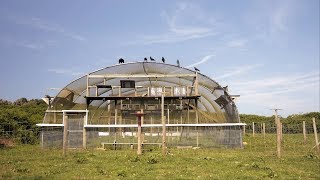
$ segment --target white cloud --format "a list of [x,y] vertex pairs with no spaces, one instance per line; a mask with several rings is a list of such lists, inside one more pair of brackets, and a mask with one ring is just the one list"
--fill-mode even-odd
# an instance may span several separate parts
[[290,14],[289,10],[289,2],[282,1],[283,4],[279,4],[279,6],[275,8],[273,12],[271,13],[270,20],[270,32],[273,33],[284,31],[286,31],[288,28],[288,19]]
[[248,81],[236,82],[232,83],[233,88],[231,93],[240,94],[241,96],[238,101],[239,107],[243,107],[244,110],[248,106],[254,105],[256,107],[265,108],[265,109],[277,107],[278,108],[283,108],[287,111],[283,113],[287,115],[299,112],[319,111],[319,97],[320,75],[319,71],[315,71],[308,73],[300,73],[288,74],[281,76],[272,76],[254,80]]
[[202,58],[200,61],[193,64],[191,64],[185,67],[188,68],[197,66],[206,62],[210,59],[215,56],[215,54],[211,54],[209,55],[208,55]]
[[44,46],[40,44],[30,43],[21,43],[19,42],[15,44],[18,46],[23,47],[35,50],[38,50],[44,48]]
[[248,42],[248,40],[246,39],[235,39],[233,40],[232,40],[226,43],[228,47],[241,48],[245,47]]
[[227,78],[241,74],[245,73],[249,71],[257,68],[263,66],[262,64],[256,64],[252,65],[239,66],[235,67],[229,69],[231,70],[229,70],[225,73],[217,77],[214,77],[214,79],[222,79]]
[[285,89],[289,89],[284,92],[304,88],[310,85],[319,84],[320,79],[319,76],[319,72],[309,72],[311,73],[297,74],[292,74],[279,77],[269,77],[257,80],[238,82],[232,83],[236,86],[242,87],[246,89],[245,90],[244,92],[248,89],[266,89],[271,88],[275,90],[280,89],[284,90]]
[[41,30],[52,32],[54,32],[70,38],[75,40],[82,41],[86,40],[86,38],[82,36],[72,32],[67,31],[66,29],[59,25],[58,24],[50,23],[42,19],[34,17],[28,18],[18,17],[14,16],[16,17],[9,17],[17,24],[24,25],[28,26]]
[[203,10],[198,6],[192,3],[178,3],[174,11],[172,12],[162,11],[161,16],[165,21],[167,25],[167,29],[164,33],[149,35],[141,35],[139,40],[127,43],[130,45],[135,44],[148,44],[169,43],[174,43],[194,39],[205,38],[203,37],[213,36],[217,34],[216,27],[217,23],[213,19],[213,18],[205,14]]
[[84,73],[74,71],[70,69],[64,69],[61,68],[57,69],[48,69],[49,72],[52,72],[58,74],[62,74],[76,76],[82,75]]

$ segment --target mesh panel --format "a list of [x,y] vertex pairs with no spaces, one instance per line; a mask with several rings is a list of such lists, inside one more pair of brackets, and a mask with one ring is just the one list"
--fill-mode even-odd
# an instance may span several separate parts
[[41,144],[43,148],[48,148],[53,147],[58,148],[62,148],[63,138],[63,127],[42,127],[41,138]]
[[[233,148],[242,147],[242,131],[240,126],[233,126],[211,127],[189,127],[178,126],[174,127],[167,127],[167,143],[168,147],[184,146],[201,147],[211,148],[222,147],[229,147]],[[108,128],[87,128],[87,147],[99,147],[103,146],[107,148],[114,148],[115,144],[119,148],[128,148],[132,145],[136,147],[137,141],[137,128],[131,127],[119,128]],[[162,127],[143,127],[142,130],[142,139],[144,147],[149,146],[160,146],[162,142]]]

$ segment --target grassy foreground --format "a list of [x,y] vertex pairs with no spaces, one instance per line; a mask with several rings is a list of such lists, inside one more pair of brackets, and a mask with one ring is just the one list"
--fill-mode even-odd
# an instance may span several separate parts
[[134,150],[119,150],[115,151],[111,150],[69,150],[66,157],[62,156],[62,150],[53,149],[47,150],[42,150],[38,145],[27,145],[25,146],[18,146],[11,148],[0,149],[0,179],[69,179],[266,179],[270,178],[291,179],[320,179],[320,159],[318,155],[311,154],[288,156],[278,160],[274,154],[267,155],[262,152],[255,152],[244,149],[173,149],[169,149],[169,154],[165,157],[161,155],[161,150],[158,149],[146,152],[139,158]]

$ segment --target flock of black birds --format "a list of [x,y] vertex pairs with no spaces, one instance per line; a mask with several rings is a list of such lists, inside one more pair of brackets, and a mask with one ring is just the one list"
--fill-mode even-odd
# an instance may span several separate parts
[[[119,59],[119,64],[120,64],[124,63],[124,59],[122,58]],[[178,67],[180,67],[180,62],[178,59],[176,62]],[[156,60],[150,56],[149,59],[150,57],[150,61],[154,61],[155,63]],[[165,62],[166,61],[164,57],[162,57],[161,60],[164,64]],[[194,70],[200,72],[200,70],[198,68],[194,67]],[[144,62],[147,62],[148,60],[148,59],[146,56],[144,59]]]

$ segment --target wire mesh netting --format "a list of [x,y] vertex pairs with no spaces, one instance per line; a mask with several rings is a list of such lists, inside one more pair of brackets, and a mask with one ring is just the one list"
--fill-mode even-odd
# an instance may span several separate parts
[[[166,137],[167,135],[166,142],[169,147],[175,147],[179,146],[188,147],[202,147],[206,148],[227,147],[235,148],[242,147],[242,126],[197,126],[199,127],[191,126],[172,126],[165,129],[167,130]],[[108,148],[114,148],[116,145],[118,148],[130,148],[132,146],[137,147],[137,127],[102,127],[100,128],[86,128],[86,148],[97,148],[101,147]],[[63,137],[63,128],[43,127],[41,137],[42,147],[62,147]],[[150,127],[142,127],[142,142],[145,147],[159,147],[162,143],[162,127],[158,126]],[[77,123],[79,128],[68,129],[68,147],[71,148],[83,147],[83,137],[82,126],[79,120],[75,120],[72,124]]]
[[[303,133],[303,122],[301,121],[300,123],[290,124],[282,124],[281,143],[281,155],[287,156],[294,155],[305,155],[308,153],[312,153],[316,151],[315,133],[313,127],[310,123],[305,125],[305,133]],[[277,140],[276,127],[275,123],[266,123],[264,126],[263,123],[254,123],[254,125],[249,123],[246,127],[244,138],[243,140],[245,145],[244,148],[254,152],[263,152],[267,155],[275,155],[277,152]],[[317,132],[319,132],[319,124],[318,126]],[[319,138],[319,134],[317,134],[318,140]]]

